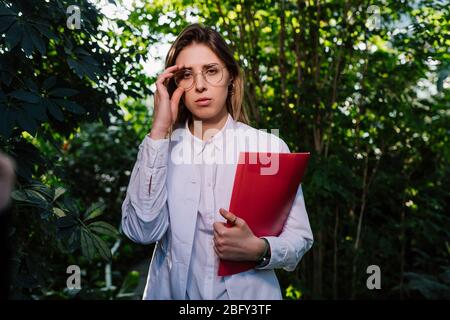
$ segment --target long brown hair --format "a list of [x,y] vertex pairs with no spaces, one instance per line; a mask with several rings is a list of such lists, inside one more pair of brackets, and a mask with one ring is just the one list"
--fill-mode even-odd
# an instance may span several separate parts
[[[220,34],[216,31],[210,28],[197,23],[194,23],[185,28],[178,36],[170,48],[166,57],[165,68],[175,65],[176,59],[180,52],[187,46],[193,43],[203,44],[209,47],[224,63],[233,80],[228,89],[228,95],[226,101],[226,107],[233,119],[244,123],[249,124],[248,118],[243,104],[244,90],[244,76],[238,63],[234,58],[232,52]],[[192,122],[192,115],[188,108],[184,104],[183,99],[180,99],[179,108],[177,118],[172,126],[171,131],[183,126],[187,119]],[[170,97],[177,88],[172,78],[168,83],[168,91]]]

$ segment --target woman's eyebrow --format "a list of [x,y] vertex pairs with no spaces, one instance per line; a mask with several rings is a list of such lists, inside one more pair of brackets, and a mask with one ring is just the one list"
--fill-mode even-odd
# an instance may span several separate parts
[[[202,66],[202,69],[205,69],[212,66],[216,66],[220,64],[213,62],[215,63],[209,63]],[[182,69],[188,70],[192,70],[192,67],[186,67]]]

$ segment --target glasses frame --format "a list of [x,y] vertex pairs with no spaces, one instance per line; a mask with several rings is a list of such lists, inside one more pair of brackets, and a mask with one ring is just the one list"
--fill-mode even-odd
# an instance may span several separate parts
[[[195,72],[191,71],[193,75],[193,79],[192,83],[188,88],[184,88],[185,90],[189,90],[197,83],[197,79],[196,75],[200,73],[201,73],[204,81],[209,84],[213,86],[218,86],[217,84],[213,84],[209,82],[206,78],[205,73],[206,71],[207,73],[208,69],[203,69],[203,70]],[[176,76],[178,73],[185,72],[186,69],[185,69],[174,72],[174,77],[173,77],[175,85],[178,87],[180,87],[181,86],[177,83]],[[219,64],[217,64],[218,68],[222,71],[222,76],[219,82],[222,81],[224,73],[223,74],[223,69],[227,68],[225,67],[227,66],[222,66],[221,68]]]

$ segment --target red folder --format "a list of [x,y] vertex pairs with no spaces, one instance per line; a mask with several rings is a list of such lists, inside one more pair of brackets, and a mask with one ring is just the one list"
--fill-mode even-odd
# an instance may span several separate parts
[[[229,211],[246,221],[250,228],[257,237],[268,236],[277,236],[281,233],[293,204],[299,185],[306,169],[310,153],[269,153],[241,152],[237,166],[230,203]],[[256,262],[248,261],[236,261],[220,260],[218,276],[226,276],[249,270],[256,266]],[[232,227],[228,222],[227,226]]]

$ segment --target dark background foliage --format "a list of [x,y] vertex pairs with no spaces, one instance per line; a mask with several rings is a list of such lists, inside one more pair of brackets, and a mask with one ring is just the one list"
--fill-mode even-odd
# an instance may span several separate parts
[[[315,237],[314,247],[302,260],[294,273],[277,270],[286,299],[351,299],[446,298],[450,297],[449,176],[449,10],[444,1],[242,1],[136,1],[125,17],[105,17],[95,2],[77,1],[82,16],[81,29],[71,29],[66,26],[68,1],[22,1],[0,1],[0,149],[16,159],[18,181],[14,192],[9,235],[12,247],[11,297],[27,299],[93,298],[112,299],[140,298],[152,247],[133,244],[119,233],[120,207],[139,144],[151,125],[152,86],[156,76],[143,69],[146,63],[158,61],[154,53],[157,44],[168,43],[190,22],[198,21],[216,28],[227,40],[246,74],[245,103],[254,127],[279,130],[292,151],[309,151],[313,155],[303,185],[306,204]],[[66,289],[67,265],[78,264],[82,270],[82,291]],[[366,286],[369,265],[379,265],[382,276],[382,290],[368,290]],[[124,7],[130,1],[108,1]]]

